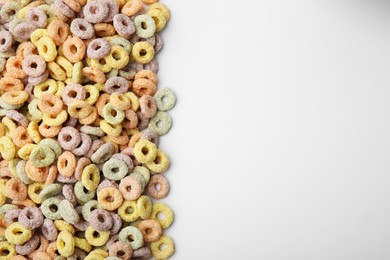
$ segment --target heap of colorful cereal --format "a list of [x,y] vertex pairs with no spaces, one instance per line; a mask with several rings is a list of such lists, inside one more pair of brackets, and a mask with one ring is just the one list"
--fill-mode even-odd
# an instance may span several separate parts
[[166,112],[175,106],[176,97],[169,88],[158,88],[158,64],[154,56],[162,49],[162,41],[159,34],[165,27],[171,14],[165,5],[152,0],[0,0],[0,154],[0,259],[22,260],[33,259],[45,260],[80,259],[90,260],[167,259],[174,253],[173,241],[162,233],[173,223],[173,213],[165,203],[155,201],[167,197],[170,187],[163,173],[169,168],[169,159],[166,153],[158,149],[159,137],[167,133],[171,126],[171,118]]

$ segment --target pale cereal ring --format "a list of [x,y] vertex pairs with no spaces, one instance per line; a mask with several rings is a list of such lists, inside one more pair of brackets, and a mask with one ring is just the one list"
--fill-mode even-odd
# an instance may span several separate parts
[[69,151],[70,150],[74,149],[80,144],[81,140],[80,133],[73,127],[67,126],[69,127],[63,127],[59,133],[58,136],[58,141],[62,148]]
[[24,58],[22,64],[23,69],[28,76],[34,77],[38,77],[42,75],[45,72],[46,68],[46,63],[44,59],[38,55],[37,55],[32,54],[25,57]]
[[122,7],[121,12],[121,13],[127,15],[127,16],[131,16],[135,15],[142,10],[143,6],[141,0],[130,0]]
[[142,232],[144,241],[148,243],[150,243],[156,241],[161,238],[162,233],[162,229],[160,224],[156,221],[152,219],[147,219],[149,220],[143,220],[138,226],[139,230]]
[[86,97],[86,92],[84,88],[79,84],[68,84],[64,89],[62,95],[62,100],[66,106],[73,102],[71,101],[78,100],[84,100]]
[[56,45],[58,46],[64,43],[65,41],[68,37],[70,33],[70,30],[68,25],[62,21],[58,19],[54,20],[49,24],[47,28],[48,34],[53,40]]
[[75,18],[77,19],[73,19],[70,26],[70,30],[73,34],[81,39],[88,39],[93,37],[94,33],[94,29],[93,25],[86,20],[81,18]]
[[105,37],[114,36],[116,32],[114,26],[110,24],[106,23],[97,23],[92,27],[94,27],[95,35],[98,37]]
[[79,37],[73,36],[65,40],[62,46],[63,54],[70,62],[75,63],[81,61],[84,57],[86,51],[86,47],[84,43]]
[[87,2],[83,9],[83,13],[85,17],[86,20],[92,23],[97,23],[102,22],[107,18],[109,10],[107,3],[102,1],[101,1],[92,0]]
[[49,115],[54,115],[59,114],[62,110],[64,105],[61,99],[58,97],[50,93],[45,93],[39,98],[38,102],[38,106],[41,111]]
[[134,23],[128,16],[122,14],[118,14],[114,16],[113,20],[113,24],[116,31],[120,36],[125,37],[129,37],[136,31]]
[[32,8],[27,11],[25,19],[28,22],[38,27],[39,28],[45,28],[47,24],[47,17],[46,13],[42,10],[38,8]]
[[7,51],[11,49],[13,43],[13,39],[11,33],[5,30],[1,30],[3,31],[0,31],[0,51],[3,52]]
[[73,176],[74,172],[76,168],[76,159],[74,155],[71,152],[67,151],[63,152],[58,158],[57,163],[58,173],[65,177],[69,177]]
[[87,51],[87,55],[89,58],[96,59],[100,59],[106,56],[110,51],[110,44],[103,38],[98,38],[93,40],[88,44]]

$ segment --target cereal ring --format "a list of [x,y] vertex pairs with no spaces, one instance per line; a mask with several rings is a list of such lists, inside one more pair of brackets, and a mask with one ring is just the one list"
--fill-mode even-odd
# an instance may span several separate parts
[[65,198],[66,199],[71,202],[74,207],[75,205],[76,207],[77,203],[76,197],[74,193],[73,186],[71,185],[64,185],[62,188],[62,193]]
[[129,58],[130,60],[128,53],[125,48],[122,47],[117,45],[112,45],[110,51],[110,53],[105,57],[107,62],[109,66],[115,69],[121,69],[125,67],[129,62]]
[[106,23],[97,23],[93,25],[95,33],[97,37],[105,37],[114,36],[116,32],[114,26],[110,24]]
[[152,255],[150,249],[147,247],[142,247],[138,249],[134,251],[133,250],[133,254],[132,257],[135,258],[148,259],[152,257]]
[[102,246],[108,241],[109,237],[109,231],[100,231],[95,229],[91,226],[89,226],[85,232],[85,237],[89,244],[93,246]]
[[123,242],[120,241],[116,242],[109,247],[109,255],[118,257],[121,259],[130,259],[132,255],[132,248],[130,247],[126,244]]
[[109,123],[112,124],[119,124],[123,121],[125,117],[125,113],[122,110],[118,109],[110,103],[109,103],[105,105],[102,112],[103,114],[104,119]]
[[90,67],[84,67],[82,70],[82,75],[88,79],[94,82],[103,84],[106,80],[106,78],[103,72],[103,71],[98,68]]
[[63,111],[63,104],[62,100],[58,97],[50,93],[45,93],[39,98],[38,102],[38,106],[41,111],[46,114],[51,115],[56,115]]
[[58,207],[62,218],[67,222],[70,224],[74,224],[80,222],[80,218],[72,203],[70,201],[66,200],[62,200],[59,205]]
[[164,15],[167,21],[168,20],[170,19],[170,12],[169,10],[164,4],[160,3],[155,3],[151,5],[150,4],[148,11],[154,10],[156,9],[162,12]]
[[153,242],[159,240],[162,234],[162,229],[160,224],[156,221],[152,219],[147,219],[149,220],[143,220],[138,226],[139,230],[142,232],[144,241],[148,243]]
[[44,201],[45,200],[50,197],[52,197],[60,194],[62,189],[62,185],[57,183],[53,183],[44,187],[41,191],[39,195],[40,200]]
[[49,185],[53,183],[56,180],[58,171],[57,166],[53,165],[51,165],[49,169],[48,175],[45,182],[45,185]]
[[75,173],[74,175],[77,180],[81,180],[82,174],[83,169],[88,165],[91,163],[90,159],[85,157],[83,157],[79,159],[76,166]]
[[117,234],[120,230],[120,229],[122,226],[122,221],[119,215],[114,213],[111,213],[111,214],[113,221],[113,225],[110,231],[110,235],[112,235]]
[[69,8],[75,12],[80,12],[82,7],[81,8],[81,3],[80,5],[79,1],[75,0],[63,0],[64,4],[66,4]]
[[[138,130],[142,130],[141,131],[147,128],[149,123],[149,118],[146,118],[141,112],[141,111],[136,112],[138,119],[138,124],[137,126]],[[142,135],[141,133],[140,136],[138,136],[137,140],[132,139],[136,142],[138,142]],[[136,144],[132,142],[132,146],[133,146]],[[129,144],[130,146],[130,141]]]
[[77,156],[83,156],[87,154],[92,144],[92,141],[88,134],[82,133],[80,133],[81,140],[80,145],[76,148],[72,150],[72,153]]
[[[4,216],[4,220],[6,221],[7,226],[12,224],[13,223],[18,221],[18,218],[21,211],[21,209],[14,209],[7,211]],[[1,232],[2,234],[0,235],[4,235],[3,230]]]
[[83,9],[83,13],[85,17],[86,20],[92,23],[97,23],[102,22],[107,18],[109,10],[109,8],[106,2],[100,1],[92,0],[87,2]]
[[123,199],[123,198],[119,190],[113,187],[109,187],[101,190],[98,194],[98,201],[99,203],[101,208],[110,211],[112,211],[118,208],[122,205]]
[[[162,237],[158,240],[154,242],[152,242],[150,246],[153,256],[157,258],[158,259],[166,259],[171,256],[174,252],[174,244],[172,240],[172,239],[167,236],[160,236]],[[165,247],[161,246],[164,245],[165,245]]]
[[12,34],[5,30],[1,30],[3,31],[0,31],[0,51],[3,52],[7,51],[11,49],[13,42]]
[[104,57],[109,54],[111,45],[103,38],[98,38],[93,40],[88,44],[87,51],[87,56],[92,59],[100,59]]
[[155,21],[149,15],[143,14],[144,15],[139,15],[135,18],[134,22],[136,29],[137,36],[138,36],[141,38],[147,38],[153,36],[156,30],[156,28]]
[[138,13],[142,10],[143,6],[142,2],[139,0],[130,0],[126,2],[126,3],[122,8],[121,13],[122,13],[128,16],[132,16],[137,14]]
[[90,191],[86,190],[80,181],[79,181],[75,183],[74,189],[75,195],[79,203],[85,203],[89,201],[95,197],[95,191]]
[[147,118],[151,118],[156,114],[157,110],[156,102],[154,98],[151,96],[147,95],[143,95],[140,99],[140,107],[142,115]]
[[43,145],[38,145],[32,149],[30,156],[30,160],[33,165],[39,168],[49,166],[55,159],[55,155],[54,151],[47,146]]
[[34,207],[25,207],[20,213],[18,219],[19,222],[25,227],[29,229],[35,229],[42,225],[43,223],[43,216],[41,212],[38,208]]
[[43,74],[37,77],[33,77],[29,76],[28,79],[27,78],[29,84],[31,84],[35,85],[40,84],[47,80],[48,76],[49,76],[49,72],[46,70]]
[[40,240],[39,235],[34,235],[32,238],[22,245],[16,245],[16,247],[15,248],[17,253],[23,255],[27,255],[31,253],[38,247]]
[[157,88],[155,84],[151,81],[146,79],[138,79],[133,82],[133,92],[139,96],[145,95],[149,95],[151,96],[155,94]]
[[6,76],[5,76],[0,79],[0,90],[2,91],[6,91],[17,90],[22,91],[23,89],[23,83],[18,79],[12,77]]
[[61,213],[59,210],[59,205],[61,201],[61,198],[57,197],[50,197],[42,202],[41,207],[41,211],[43,215],[47,218],[52,220],[56,220],[61,219]]
[[62,46],[63,54],[70,62],[75,63],[81,61],[84,57],[86,51],[86,47],[84,43],[79,37],[75,36],[71,37],[70,37],[65,40]]
[[132,176],[128,176],[124,178],[123,178],[120,183],[119,185],[119,189],[123,196],[125,200],[134,200],[138,199],[142,192],[142,186],[139,180],[136,178]]
[[143,237],[141,231],[135,227],[131,226],[129,226],[122,229],[119,234],[119,239],[134,250],[135,250],[143,246]]
[[91,226],[92,227],[97,230],[100,231],[107,231],[111,229],[113,225],[113,220],[111,214],[107,211],[103,209],[94,209],[89,215],[89,222]]
[[7,197],[17,201],[21,201],[26,199],[27,197],[27,188],[25,184],[20,180],[16,178],[13,178],[6,182],[4,193],[6,196]]
[[128,16],[122,14],[118,14],[114,16],[113,20],[113,24],[118,34],[123,37],[130,37],[136,30],[134,23]]
[[28,241],[32,236],[32,232],[28,229],[23,226],[20,223],[16,222],[8,226],[6,230],[5,231],[5,237],[9,243],[11,243],[17,245],[21,245]]
[[7,241],[3,241],[1,242],[0,243],[0,252],[1,256],[5,259],[11,259],[16,254],[15,247],[12,243],[8,243]]
[[31,76],[32,77],[38,77],[42,75],[45,72],[46,68],[46,63],[44,59],[38,55],[37,55],[32,54],[25,57],[24,58],[22,64],[23,69],[27,75]]
[[26,21],[27,22],[32,24],[39,28],[45,28],[47,24],[47,17],[46,13],[42,10],[38,8],[32,8],[27,11],[25,19]]
[[54,42],[51,38],[47,36],[44,36],[39,39],[37,46],[39,54],[46,62],[49,62],[54,61],[54,60],[57,55],[57,51],[56,46]]
[[57,166],[59,174],[60,174],[65,177],[69,177],[73,176],[74,172],[76,168],[76,159],[74,155],[70,152],[68,151],[66,151],[63,153],[58,157]]
[[43,202],[40,198],[39,195],[40,191],[44,188],[44,183],[35,182],[29,185],[28,186],[28,190],[27,190],[29,198],[34,202],[39,204]]
[[89,221],[89,216],[92,211],[96,209],[100,209],[100,205],[99,205],[98,201],[95,200],[91,200],[84,204],[84,206],[82,208],[82,215],[85,220]]
[[111,157],[114,152],[114,145],[111,143],[106,143],[102,145],[96,150],[91,157],[91,161],[95,163],[102,163],[106,161]]
[[94,29],[91,23],[90,24],[87,20],[80,18],[75,18],[71,23],[70,29],[73,34],[81,39],[88,39],[94,36]]
[[97,168],[95,164],[90,164],[83,169],[81,181],[84,187],[89,191],[96,190],[99,184],[100,180],[100,172],[98,168]]
[[98,186],[97,190],[96,190],[98,194],[102,189],[109,187],[113,187],[118,188],[119,186],[115,181],[111,181],[111,180],[106,179],[102,181]]
[[153,46],[150,43],[146,42],[139,42],[135,44],[134,45],[132,49],[132,55],[135,60],[136,61],[141,64],[146,64],[150,62],[151,62],[154,57],[155,54]]
[[115,92],[124,93],[128,91],[129,85],[126,79],[125,79],[121,77],[114,77],[109,79],[108,79],[105,84],[105,91],[109,94],[111,94]]
[[[161,227],[165,229],[169,227],[172,224],[173,220],[173,213],[171,209],[164,203],[158,202],[160,203],[156,203],[153,205],[152,212],[150,218],[155,220],[160,223]],[[163,216],[163,218],[160,218],[160,214],[164,215]]]
[[60,254],[67,257],[71,256],[74,252],[75,246],[75,242],[73,236],[70,232],[66,231],[61,231],[58,235],[56,242],[57,249]]
[[57,46],[63,44],[68,37],[70,33],[70,29],[68,25],[62,21],[58,19],[56,19],[49,23],[47,30],[48,35],[54,42]]
[[152,211],[152,202],[150,198],[148,196],[142,195],[137,200],[137,210],[138,214],[141,218],[142,219],[149,219]]
[[135,157],[139,162],[144,163],[149,163],[153,161],[156,157],[157,152],[157,148],[155,144],[146,139],[140,139],[142,140],[138,141],[134,147],[134,153]]
[[42,145],[50,147],[53,150],[55,154],[55,158],[57,158],[61,155],[62,151],[60,144],[54,140],[49,138],[45,138],[39,142],[39,145]]
[[83,251],[90,252],[92,248],[92,246],[88,243],[86,239],[78,238],[79,237],[74,237],[75,241],[75,246],[83,250]]
[[115,158],[111,158],[103,164],[103,176],[110,180],[121,180],[128,173],[128,169],[124,161]]
[[118,214],[122,220],[126,222],[130,222],[134,221],[139,217],[137,207],[137,205],[135,201],[131,201],[125,200],[118,210]]
[[67,126],[69,127],[63,127],[59,133],[58,136],[58,142],[61,146],[64,149],[69,151],[75,149],[80,144],[81,140],[80,133],[73,127]]
[[62,99],[65,104],[68,105],[74,101],[77,100],[84,100],[86,97],[86,92],[84,88],[81,85],[77,84],[68,84],[64,89],[62,95]]
[[105,22],[112,22],[115,15],[119,13],[119,7],[117,1],[104,0],[104,1],[107,5],[109,9],[108,14],[104,21]]
[[160,175],[155,175],[151,177],[150,181],[147,186],[147,191],[149,195],[155,199],[160,199],[166,197],[169,192],[170,188],[170,186],[167,179],[164,176]]
[[170,117],[166,112],[158,111],[154,117],[150,120],[148,127],[153,131],[160,135],[160,136],[165,134],[169,131],[170,127],[171,129],[172,121]]
[[81,120],[82,119],[88,118],[92,113],[93,116],[94,111],[93,107],[86,102],[87,101],[79,100],[73,100],[68,106],[68,112],[70,116]]

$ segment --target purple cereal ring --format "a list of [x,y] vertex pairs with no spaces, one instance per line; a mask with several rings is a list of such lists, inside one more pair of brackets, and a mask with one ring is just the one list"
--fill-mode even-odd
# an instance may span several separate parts
[[17,253],[21,255],[27,255],[31,253],[38,247],[40,240],[40,239],[39,235],[35,234],[34,236],[25,243],[22,245],[16,245],[16,247],[15,248]]
[[74,175],[77,180],[81,180],[82,174],[83,169],[88,165],[92,163],[91,162],[89,158],[83,157],[77,161],[76,170],[75,168],[75,173]]
[[33,93],[33,89],[36,87],[32,84],[30,83],[27,83],[24,90],[25,91],[29,94],[29,97],[27,101],[29,104],[35,97]]
[[98,186],[96,192],[98,193],[103,189],[109,187],[113,187],[118,188],[119,186],[115,181],[111,181],[111,180],[106,179],[102,181]]
[[77,123],[78,123],[78,119],[74,118],[69,116],[68,118],[63,125],[64,126],[69,126],[76,127]]
[[142,111],[138,111],[137,113],[138,121],[138,126],[137,124],[138,129],[142,131],[143,130],[147,128],[149,123],[149,118],[145,117],[141,112]]
[[113,220],[111,214],[107,211],[103,209],[96,209],[92,211],[89,216],[89,224],[95,229],[99,231],[106,231],[111,229],[113,224]]
[[70,26],[70,30],[73,34],[77,36],[81,39],[88,39],[92,38],[94,34],[94,30],[93,25],[86,20],[81,18],[77,18],[72,21]]
[[24,58],[22,63],[22,67],[25,73],[29,76],[34,77],[38,77],[42,75],[45,72],[46,68],[46,63],[44,59],[41,56],[32,54],[25,57]]
[[104,21],[107,17],[109,12],[109,8],[106,2],[93,0],[87,3],[83,8],[83,13],[85,17],[86,20],[92,23],[99,23]]
[[110,230],[110,235],[112,235],[117,234],[120,230],[122,226],[122,221],[119,215],[111,212],[111,215],[113,220],[113,224],[111,229]]
[[163,47],[163,42],[161,37],[160,34],[156,34],[155,37],[155,42],[156,40],[154,47],[155,53],[158,53]]
[[40,28],[45,28],[47,24],[47,16],[45,12],[39,8],[32,8],[27,11],[25,19],[28,22]]
[[104,87],[105,91],[109,94],[111,94],[115,92],[124,93],[128,91],[129,85],[128,81],[125,78],[121,77],[112,77],[105,82],[105,86]]
[[90,222],[85,221],[81,221],[75,224],[72,225],[79,231],[86,231],[87,227],[88,229],[89,223]]
[[62,189],[62,193],[65,198],[66,199],[71,202],[73,206],[75,206],[77,205],[77,201],[76,197],[74,193],[74,190],[72,185],[64,185]]
[[117,234],[115,234],[111,236],[109,240],[108,240],[106,245],[107,247],[108,248],[109,248],[115,243],[118,241],[119,241],[119,235]]
[[121,153],[117,153],[113,155],[112,154],[112,158],[115,158],[121,160],[125,162],[129,170],[129,173],[134,167],[134,166],[131,158],[127,155]]
[[79,156],[84,156],[89,150],[92,144],[92,140],[91,140],[90,136],[84,133],[80,133],[81,141],[78,147],[74,149],[71,151],[74,155]]
[[156,73],[158,72],[159,68],[159,67],[158,63],[156,59],[153,59],[151,62],[143,65],[142,66],[144,70],[150,70]]
[[6,31],[7,30],[3,30],[1,31],[0,32],[0,50],[1,52],[5,52],[11,49],[13,42],[13,38],[10,32]]
[[61,0],[54,0],[54,4],[56,8],[57,6],[58,11],[59,11],[65,16],[69,18],[71,18],[75,16],[75,12]]
[[133,257],[133,259],[137,258],[144,259],[150,259],[152,256],[152,254],[149,248],[147,247],[142,247],[138,249],[133,251],[132,259]]
[[8,118],[12,119],[21,125],[25,127],[28,127],[29,121],[24,115],[15,110],[7,110],[5,114]]
[[101,147],[104,143],[105,142],[99,139],[93,141],[90,149],[88,152],[85,156],[85,157],[89,158],[93,157],[91,156],[99,149],[100,145]]
[[134,155],[134,148],[132,147],[128,147],[126,148],[125,149],[121,151],[121,153],[127,155],[132,159],[133,163],[134,166],[138,166],[142,164],[141,163],[137,161]]
[[79,84],[70,84],[66,86],[65,87],[63,91],[62,96],[62,97],[64,104],[69,105],[72,101],[76,99],[79,100],[84,100],[86,97],[86,90]]
[[119,7],[117,3],[117,1],[107,0],[103,0],[107,5],[109,9],[108,14],[104,22],[112,22],[115,15],[119,13]]
[[87,56],[90,58],[95,59],[99,59],[104,57],[109,54],[110,50],[111,47],[109,42],[103,38],[98,38],[93,40],[88,44],[87,51]]
[[62,128],[58,135],[58,141],[61,147],[64,149],[69,151],[74,149],[80,144],[81,140],[80,134],[77,129],[73,127],[68,126]]
[[146,139],[150,141],[156,145],[157,147],[159,144],[159,135],[155,132],[148,128],[147,128],[143,130],[143,135],[140,137]]
[[132,248],[128,245],[125,243],[121,241],[117,241],[119,242],[116,242],[109,247],[109,255],[112,256],[116,257],[120,257],[120,259],[131,259],[132,253]]
[[68,177],[66,177],[60,174],[58,174],[56,180],[57,182],[69,184],[73,184],[77,182],[77,178],[76,180],[74,176]]
[[49,219],[45,218],[41,227],[41,231],[43,235],[47,240],[52,241],[56,240],[58,233],[53,221]]
[[118,14],[114,16],[113,21],[113,25],[118,34],[123,37],[129,37],[133,34],[134,34],[136,30],[135,27],[134,22],[127,16],[123,14]]
[[44,220],[42,212],[37,208],[35,207],[26,207],[20,212],[19,216],[18,221],[25,227],[29,229],[33,229],[37,228],[42,225],[42,224]]
[[36,25],[27,22],[23,22],[15,26],[13,33],[16,37],[21,39],[25,41],[29,39],[31,34],[37,27]]
[[43,73],[43,74],[37,77],[28,77],[28,83],[35,85],[39,84],[43,82],[48,78],[49,74],[47,70]]
[[21,211],[21,209],[11,209],[13,210],[9,210],[5,213],[4,218],[7,224],[10,225],[13,223],[18,221],[18,218]]
[[142,38],[137,35],[138,34],[133,34],[130,39],[130,41],[132,44],[136,44],[137,42],[141,42],[145,41],[149,43],[153,46],[155,46],[156,42],[155,36],[152,36],[148,38]]

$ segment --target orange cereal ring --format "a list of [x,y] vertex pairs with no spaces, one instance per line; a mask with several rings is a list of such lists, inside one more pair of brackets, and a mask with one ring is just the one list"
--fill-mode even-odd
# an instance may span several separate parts
[[8,91],[2,95],[2,99],[5,103],[15,105],[22,105],[28,99],[29,95],[26,91],[13,90],[9,90],[11,91]]
[[60,113],[63,109],[63,103],[61,99],[55,95],[54,95],[50,93],[45,93],[39,98],[38,102],[38,106],[40,110],[44,113],[51,115],[56,115]]
[[10,76],[4,76],[4,77],[0,79],[0,90],[3,91],[9,91],[13,90],[22,91],[24,88],[24,86],[21,80],[18,79]]
[[53,42],[58,46],[64,43],[65,41],[68,37],[70,33],[70,29],[68,25],[62,21],[58,19],[54,20],[49,24],[47,28],[49,37],[52,38]]
[[8,161],[6,160],[2,160],[0,163],[0,177],[4,178],[7,177],[11,178],[14,177],[12,173],[10,171],[8,165]]
[[110,102],[110,95],[106,93],[105,93],[101,95],[100,95],[98,99],[95,104],[95,106],[97,109],[98,114],[102,117],[103,117],[103,109],[106,104]]
[[96,23],[98,24],[94,24],[94,28],[96,36],[101,37],[105,37],[114,36],[116,33],[116,31],[113,25],[106,23]]
[[138,132],[134,134],[133,134],[129,141],[129,145],[127,146],[131,147],[134,147],[136,143],[140,140],[143,134],[143,132]]
[[24,126],[19,126],[14,130],[12,131],[11,136],[13,142],[17,147],[21,147],[29,143],[31,143],[33,142],[31,138],[28,134],[27,128],[23,127]]
[[21,201],[14,200],[11,202],[15,205],[25,207],[36,207],[36,204],[31,200],[27,198],[25,200]]
[[86,47],[83,41],[78,37],[70,37],[63,43],[62,48],[63,54],[70,62],[75,63],[80,61],[84,58],[86,50]]
[[129,138],[128,134],[124,131],[122,131],[120,135],[116,137],[110,136],[109,137],[111,141],[118,144],[119,145],[127,145],[129,142]]
[[99,68],[89,67],[84,67],[82,70],[82,75],[90,80],[94,82],[103,84],[106,80],[106,76],[105,75]]
[[58,8],[54,5],[56,4],[52,4],[51,3],[50,8],[55,15],[61,20],[64,22],[67,22],[68,21],[68,17],[63,14],[62,13],[62,12],[58,10]]
[[141,0],[129,0],[122,8],[121,13],[124,14],[128,16],[132,16],[136,14],[141,11],[143,7],[143,2],[142,4]]
[[28,75],[23,71],[22,66],[22,58],[17,56],[13,56],[9,58],[8,59],[6,63],[6,69],[10,76],[17,78],[24,78]]
[[7,182],[5,186],[5,193],[6,197],[10,198],[14,200],[21,201],[25,200],[27,197],[27,189],[26,185],[19,179],[17,178],[13,178],[8,181]]
[[19,44],[18,49],[17,47],[16,55],[22,58],[26,57],[33,54],[38,55],[38,51],[35,45],[31,42],[27,41],[28,42],[23,42]]
[[57,255],[58,256],[56,252],[57,250],[57,248],[56,241],[52,242],[48,245],[48,246],[46,250],[46,253],[49,257],[49,259],[55,259]]
[[115,210],[120,207],[123,201],[123,198],[121,193],[117,188],[113,187],[108,187],[100,190],[100,191],[97,195],[99,204],[101,208],[106,210],[111,211]]
[[2,217],[0,217],[0,236],[4,236],[5,232],[5,230],[8,226],[8,225],[4,218]]
[[148,95],[153,96],[155,93],[157,88],[155,84],[151,81],[147,79],[143,78],[139,78],[141,79],[134,80],[132,87],[134,93],[138,95],[139,96]]
[[48,185],[54,183],[56,179],[58,171],[58,169],[56,165],[51,165],[49,169],[48,175],[45,182],[45,185]]
[[57,164],[58,171],[62,176],[69,177],[73,176],[74,173],[76,168],[76,159],[72,152],[66,151],[65,151],[58,157]]
[[66,4],[69,8],[75,12],[77,12],[77,13],[81,11],[81,4],[76,0],[63,0],[64,4]]
[[157,84],[158,83],[157,74],[150,70],[139,70],[135,75],[135,80],[140,79],[147,79],[151,81],[155,84]]
[[42,123],[38,126],[38,130],[40,134],[44,137],[53,137],[57,136],[60,131],[62,127],[60,126],[50,126],[43,122],[40,122]]
[[71,117],[79,119],[85,118],[91,114],[93,110],[91,105],[85,101],[83,100],[79,100],[75,99],[69,104],[68,108],[68,112]]
[[27,160],[25,168],[27,176],[32,180],[36,182],[44,182],[46,179],[48,175],[49,169],[49,167],[43,167],[39,168],[33,165],[30,160]]
[[87,125],[92,124],[98,117],[97,109],[93,106],[92,107],[92,111],[89,115],[84,118],[80,118],[79,120],[80,124]]

